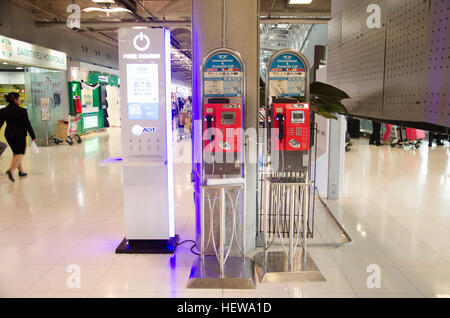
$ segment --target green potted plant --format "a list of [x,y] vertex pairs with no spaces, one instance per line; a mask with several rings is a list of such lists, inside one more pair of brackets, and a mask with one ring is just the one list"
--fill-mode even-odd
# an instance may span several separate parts
[[345,92],[331,85],[320,82],[314,82],[310,84],[310,109],[315,113],[325,118],[334,119],[338,119],[334,114],[338,114],[349,115],[348,111],[345,106],[341,102],[342,100],[350,98]]
[[[325,118],[333,119],[337,119],[336,114],[340,114],[347,115],[349,114],[346,108],[342,103],[342,100],[350,98],[345,92],[331,85],[325,83],[319,82],[314,82],[310,84],[310,107],[313,113],[317,114]],[[265,105],[265,88],[263,82],[260,89],[260,105]],[[303,98],[299,98],[300,103],[305,100],[304,96]]]

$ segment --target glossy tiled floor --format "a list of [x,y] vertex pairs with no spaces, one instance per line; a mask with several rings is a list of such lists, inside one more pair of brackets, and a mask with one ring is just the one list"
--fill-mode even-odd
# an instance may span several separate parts
[[[88,135],[81,145],[42,148],[38,156],[26,156],[25,167],[30,173],[29,177],[11,184],[4,175],[0,177],[0,297],[446,297],[450,296],[450,147],[412,150],[370,147],[362,141],[347,154],[345,178],[345,194],[340,200],[327,202],[355,240],[351,246],[337,248],[311,248],[310,253],[328,281],[323,283],[259,284],[256,290],[186,290],[185,285],[195,256],[190,253],[188,243],[179,247],[175,256],[159,255],[115,255],[114,250],[124,236],[124,222],[122,204],[121,171],[119,167],[100,167],[96,164],[102,159],[120,154],[120,130],[112,129],[107,133]],[[176,164],[176,228],[182,239],[192,239],[194,234],[192,191],[189,180],[190,164]],[[341,237],[318,203],[315,242],[339,241]],[[369,290],[366,283],[368,277],[367,268],[368,264],[378,264],[381,270],[381,287]],[[68,270],[70,264],[80,265],[81,283],[80,288],[67,288],[67,281],[71,274]],[[176,144],[178,154],[190,158],[190,144],[187,139]],[[0,171],[6,171],[11,155],[8,151],[0,161]]]

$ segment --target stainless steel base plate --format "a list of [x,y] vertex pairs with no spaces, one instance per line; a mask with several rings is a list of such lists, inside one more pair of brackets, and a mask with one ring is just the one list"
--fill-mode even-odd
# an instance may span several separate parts
[[303,250],[296,252],[292,266],[291,268],[288,263],[288,257],[283,251],[265,252],[267,253],[261,252],[255,255],[253,258],[255,262],[255,271],[261,283],[278,283],[301,282],[322,282],[326,280],[308,253],[304,254]]
[[224,273],[221,277],[219,273],[219,264],[215,256],[205,256],[204,263],[199,256],[194,262],[188,283],[186,288],[218,289],[226,288],[227,289],[255,289],[256,285],[254,273],[254,265],[252,260],[248,258],[243,259],[242,257],[229,257],[224,265]]

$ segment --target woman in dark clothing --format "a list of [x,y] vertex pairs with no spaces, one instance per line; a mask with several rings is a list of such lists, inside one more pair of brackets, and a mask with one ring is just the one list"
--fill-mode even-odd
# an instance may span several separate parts
[[28,117],[27,110],[19,106],[20,104],[20,94],[12,92],[4,97],[9,104],[7,107],[0,110],[0,129],[6,121],[7,125],[5,131],[5,137],[14,154],[10,168],[6,173],[11,181],[14,182],[13,173],[17,168],[19,172],[19,177],[25,177],[27,174],[23,171],[22,162],[25,153],[26,145],[26,137],[28,133],[33,141],[34,141],[36,137]]

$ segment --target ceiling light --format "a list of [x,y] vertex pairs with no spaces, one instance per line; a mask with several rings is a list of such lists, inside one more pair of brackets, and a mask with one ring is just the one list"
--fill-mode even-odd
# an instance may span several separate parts
[[311,0],[289,0],[289,4],[309,4],[313,1]]
[[93,7],[89,7],[82,10],[85,12],[96,12],[94,11],[102,12],[106,12],[107,14],[108,17],[110,13],[115,13],[126,12],[131,13],[131,11],[125,8],[118,7],[114,8],[103,8]]
[[21,70],[24,68],[22,67],[16,67],[16,69]]
[[97,3],[109,3],[113,4],[116,2],[113,0],[91,0],[92,2]]
[[7,62],[3,62],[2,64],[7,65],[8,63]]

